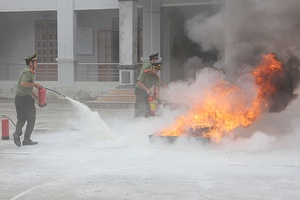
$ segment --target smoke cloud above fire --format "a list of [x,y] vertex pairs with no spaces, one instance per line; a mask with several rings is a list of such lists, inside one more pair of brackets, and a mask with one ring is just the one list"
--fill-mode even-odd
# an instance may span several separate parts
[[202,60],[196,56],[192,57],[185,62],[183,66],[186,76],[192,75],[192,77],[185,77],[186,81],[179,81],[171,83],[167,92],[168,101],[186,105],[187,111],[176,119],[172,125],[162,130],[158,135],[163,136],[170,136],[195,135],[209,138],[216,142],[220,142],[223,136],[228,136],[239,128],[248,128],[255,125],[268,113],[278,113],[286,110],[297,97],[297,89],[300,82],[300,58],[299,38],[300,26],[300,1],[292,0],[283,1],[277,0],[266,0],[262,1],[254,0],[226,0],[217,13],[201,13],[187,20],[184,27],[186,35],[192,42],[197,43],[202,52],[218,52],[217,59],[206,61],[203,56]]
[[[226,81],[234,82],[244,76],[259,65],[262,59],[262,54],[272,53],[276,54],[276,58],[284,65],[285,78],[273,76],[271,82],[277,86],[278,94],[269,99],[270,103],[269,112],[279,112],[285,109],[291,101],[297,97],[295,91],[299,83],[299,59],[297,55],[300,55],[300,39],[299,35],[300,29],[300,1],[296,0],[289,0],[285,1],[277,0],[266,0],[262,1],[256,0],[246,0],[242,1],[236,0],[226,0],[219,12],[211,16],[207,16],[201,13],[186,21],[185,26],[185,31],[190,40],[198,44],[203,51],[208,51],[213,49],[217,49],[219,53],[219,60],[215,62],[213,67],[220,69],[220,73],[224,72]],[[186,64],[192,63],[196,63],[190,60]],[[187,71],[190,66],[184,66]],[[200,61],[198,65],[204,65]]]

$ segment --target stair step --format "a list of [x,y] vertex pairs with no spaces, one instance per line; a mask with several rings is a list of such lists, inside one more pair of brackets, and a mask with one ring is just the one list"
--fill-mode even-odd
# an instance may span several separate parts
[[[85,103],[91,107],[112,108],[133,108],[135,100],[135,93],[134,89],[113,89],[106,92],[108,93],[97,97],[95,101],[91,101]],[[165,95],[162,93],[160,97],[160,101],[161,100],[163,104],[168,104],[164,97]]]
[[93,101],[88,101],[84,103],[86,104],[86,105],[91,108],[98,108],[115,109],[133,109],[134,105],[134,103],[130,102],[121,102],[123,103],[117,102],[109,102]]
[[135,95],[134,90],[135,89],[112,89],[114,90],[109,90],[108,96],[109,95]]
[[99,100],[95,101],[92,101],[90,102],[101,103],[116,104],[117,103],[130,104],[134,104],[134,101],[104,101]]
[[135,95],[101,95],[103,96],[98,96],[97,99],[98,102],[122,102],[120,103],[125,102],[134,102],[135,100]]

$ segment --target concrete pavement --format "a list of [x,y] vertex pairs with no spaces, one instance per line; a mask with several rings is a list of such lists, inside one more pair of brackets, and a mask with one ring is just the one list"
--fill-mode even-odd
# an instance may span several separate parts
[[[147,135],[160,129],[163,124],[164,118],[159,118],[133,120],[133,109],[122,109],[114,110],[106,109],[90,110],[83,105],[65,100],[53,100],[44,108],[37,108],[37,120],[32,139],[38,141],[39,145],[16,147],[11,140],[0,140],[0,200],[6,200],[73,199],[135,200],[144,199],[155,200],[168,199],[173,200],[226,199],[281,199],[292,200],[300,198],[300,182],[299,137],[298,133],[285,143],[280,143],[275,139],[263,133],[255,133],[253,137],[234,141],[226,138],[222,144],[204,144],[182,141],[175,145],[171,145],[163,143],[153,144],[149,143]],[[15,121],[15,113],[13,101],[0,100],[1,114],[9,116]],[[11,124],[11,134],[14,129]]]

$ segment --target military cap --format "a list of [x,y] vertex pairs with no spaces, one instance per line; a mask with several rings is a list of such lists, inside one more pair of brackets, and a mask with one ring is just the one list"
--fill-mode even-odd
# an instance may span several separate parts
[[152,54],[149,56],[150,60],[154,58],[158,58],[158,54],[160,53],[154,53],[156,54]]
[[160,62],[155,62],[157,63],[152,63],[152,67],[157,69],[160,70],[162,65],[162,63]]
[[24,59],[26,62],[31,62],[29,61],[35,60],[39,57],[37,57],[37,52],[35,52],[35,53],[28,56]]

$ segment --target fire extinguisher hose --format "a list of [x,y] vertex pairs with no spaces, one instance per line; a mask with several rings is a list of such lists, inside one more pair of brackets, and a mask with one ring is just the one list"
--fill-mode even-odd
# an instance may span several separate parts
[[161,105],[161,102],[159,98],[155,97],[156,100],[159,105]]
[[58,92],[49,88],[45,87],[44,86],[45,89],[53,92],[64,97],[67,97],[65,95]]
[[10,120],[15,127],[16,127],[16,125],[11,118],[8,117],[4,115],[0,115],[3,117],[1,118],[6,118]]

